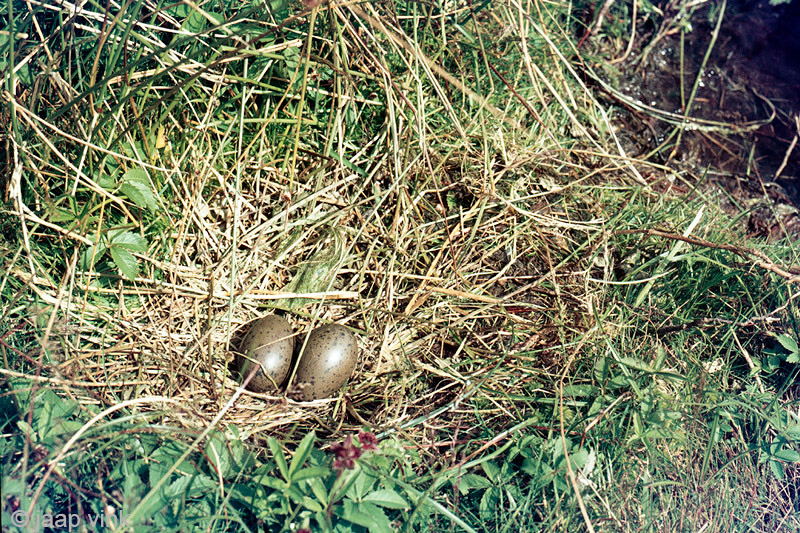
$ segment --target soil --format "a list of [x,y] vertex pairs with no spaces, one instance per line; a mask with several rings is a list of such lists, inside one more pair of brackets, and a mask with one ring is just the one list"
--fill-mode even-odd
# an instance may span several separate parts
[[[683,34],[683,77],[681,73],[681,33],[676,25],[681,1],[659,5],[664,15],[659,26],[642,18],[632,53],[615,65],[605,65],[603,78],[620,92],[605,91],[605,97],[615,103],[615,126],[629,155],[649,155],[652,161],[676,168],[692,183],[702,183],[702,191],[717,198],[722,209],[736,213],[747,212],[748,233],[772,238],[800,238],[800,146],[796,146],[800,132],[800,1],[774,6],[763,0],[729,0],[718,35],[699,82],[688,116],[703,121],[700,128],[685,128],[675,150],[675,124],[664,120],[664,112],[670,112],[679,122],[709,46],[722,2],[707,2],[691,16],[691,30]],[[630,102],[644,103],[652,109],[648,110]]]

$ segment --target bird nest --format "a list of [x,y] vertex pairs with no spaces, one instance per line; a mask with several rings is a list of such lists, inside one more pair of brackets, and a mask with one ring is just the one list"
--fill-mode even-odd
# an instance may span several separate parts
[[[180,197],[182,218],[172,221],[169,253],[137,253],[142,270],[134,281],[108,272],[74,270],[59,284],[19,271],[15,274],[39,295],[27,328],[45,325],[43,360],[34,345],[28,356],[29,362],[46,361],[37,384],[60,388],[87,403],[106,406],[136,399],[134,410],[192,431],[212,424],[234,424],[252,436],[286,434],[287,427],[313,428],[331,433],[359,426],[383,432],[469,416],[462,401],[474,395],[484,398],[488,416],[507,417],[513,399],[552,393],[539,388],[563,361],[563,351],[550,349],[592,324],[590,275],[603,276],[601,240],[585,249],[589,237],[602,234],[602,225],[587,196],[582,220],[576,210],[568,215],[557,207],[565,193],[579,199],[589,188],[577,178],[586,169],[573,163],[571,171],[557,179],[555,169],[565,162],[519,157],[498,163],[506,176],[501,189],[468,173],[458,177],[455,163],[442,162],[453,174],[451,183],[440,183],[418,168],[401,180],[393,181],[394,170],[385,165],[374,169],[370,179],[338,169],[320,169],[308,160],[307,178],[290,198],[283,175],[252,162],[238,189],[232,187],[233,175],[221,171],[175,176],[187,189]],[[309,402],[294,401],[286,394],[265,395],[242,389],[232,363],[242,333],[249,322],[276,310],[288,319],[300,335],[325,322],[339,322],[358,334],[360,357],[352,378],[336,397]]]

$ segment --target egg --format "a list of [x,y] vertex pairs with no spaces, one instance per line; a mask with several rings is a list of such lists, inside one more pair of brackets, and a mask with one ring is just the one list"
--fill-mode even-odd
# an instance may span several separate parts
[[339,324],[328,324],[315,329],[309,334],[305,348],[300,357],[294,381],[302,399],[308,401],[331,396],[345,384],[354,371],[358,357],[358,348],[356,339],[349,329]]
[[246,387],[253,392],[276,392],[281,385],[287,378],[291,368],[295,342],[292,328],[288,321],[277,315],[269,315],[254,322],[241,344],[240,369],[240,376],[243,383],[255,366],[260,366]]

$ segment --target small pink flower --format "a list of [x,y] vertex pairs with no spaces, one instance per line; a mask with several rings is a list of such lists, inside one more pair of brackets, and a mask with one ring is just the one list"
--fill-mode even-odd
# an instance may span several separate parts
[[368,451],[375,450],[378,442],[377,438],[373,433],[369,432],[360,431],[358,434],[358,439],[364,450]]
[[337,443],[331,446],[331,451],[335,456],[333,468],[336,470],[353,469],[355,465],[355,460],[361,456],[362,450],[354,445],[353,440],[351,435],[348,435],[342,443]]

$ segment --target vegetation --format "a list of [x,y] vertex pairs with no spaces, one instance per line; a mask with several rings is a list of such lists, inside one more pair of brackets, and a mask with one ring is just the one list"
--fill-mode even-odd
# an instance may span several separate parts
[[[592,49],[577,47],[588,26],[586,5],[533,2],[267,2],[83,3],[11,0],[1,32],[5,179],[0,299],[2,524],[9,531],[118,528],[123,531],[789,531],[800,528],[800,466],[798,244],[790,238],[751,238],[741,226],[749,206],[732,215],[693,177],[658,155],[635,157],[624,150],[608,103],[597,100],[606,58],[624,52],[633,19],[662,37],[684,23],[697,5],[677,2],[671,18],[652,6],[638,15],[617,4],[593,30]],[[287,315],[300,331],[334,320],[360,333],[361,357],[355,375],[337,398],[307,402],[243,391],[230,367],[241,326],[275,309]],[[683,132],[678,126],[658,154],[677,148]]]

